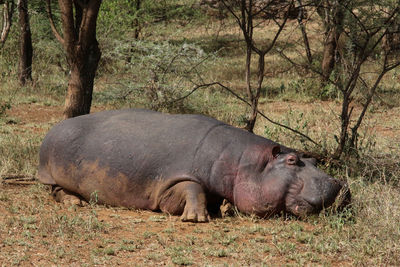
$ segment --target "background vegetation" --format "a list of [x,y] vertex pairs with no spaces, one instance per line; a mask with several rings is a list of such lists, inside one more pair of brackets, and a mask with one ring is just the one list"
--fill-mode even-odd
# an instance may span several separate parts
[[[284,216],[265,220],[239,215],[227,218],[217,218],[207,225],[184,224],[167,215],[92,205],[77,209],[62,206],[52,200],[46,187],[39,184],[15,185],[5,178],[0,187],[0,261],[4,265],[36,264],[114,265],[118,264],[177,265],[387,265],[400,265],[400,160],[400,97],[399,69],[394,68],[383,77],[358,132],[356,153],[349,153],[339,161],[330,161],[327,156],[320,167],[336,177],[348,181],[353,197],[352,206],[341,213],[327,212],[301,220]],[[206,114],[239,127],[245,127],[251,108],[220,86],[199,86],[219,82],[246,99],[245,65],[246,61],[246,44],[235,20],[226,12],[200,5],[196,0],[143,1],[139,10],[135,8],[134,1],[124,0],[103,0],[98,20],[97,36],[102,53],[96,78],[92,106],[93,111],[131,107],[141,107],[170,112]],[[302,132],[312,138],[318,145],[311,143],[303,137],[259,117],[254,128],[255,133],[294,148],[328,156],[334,154],[340,138],[343,92],[332,83],[321,81],[321,76],[307,66],[321,67],[324,25],[318,13],[308,13],[306,25],[314,60],[308,65],[298,21],[289,20],[275,46],[265,57],[264,83],[261,89],[258,109],[275,121]],[[13,175],[36,175],[40,143],[47,131],[61,119],[69,70],[63,50],[51,32],[44,1],[29,1],[34,56],[32,70],[33,80],[22,87],[18,81],[19,34],[16,20],[0,53],[0,174],[4,178]],[[378,45],[362,69],[364,82],[374,81],[381,66],[382,48]],[[253,37],[258,44],[267,45],[274,37],[273,24],[259,20]],[[359,86],[352,95],[351,108],[356,115],[361,113],[368,92],[367,87]],[[355,49],[348,40],[344,40],[341,48],[344,55]],[[254,57],[251,66],[253,82],[256,77],[257,63]],[[330,78],[334,79],[347,69],[335,69]],[[53,16],[60,18],[56,8]]]

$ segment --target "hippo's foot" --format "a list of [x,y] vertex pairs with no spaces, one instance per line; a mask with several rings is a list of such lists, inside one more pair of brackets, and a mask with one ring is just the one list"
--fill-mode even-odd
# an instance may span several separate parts
[[210,217],[206,208],[202,207],[200,209],[200,207],[188,205],[188,203],[186,203],[184,211],[180,219],[184,222],[208,222],[210,219]]
[[88,203],[78,196],[59,186],[53,186],[52,189],[52,195],[56,201],[61,203],[67,206],[84,206]]
[[162,197],[160,204],[160,209],[164,212],[175,214],[182,214],[181,220],[185,222],[208,222],[210,219],[207,209],[207,205],[206,196],[203,189],[200,184],[190,181],[185,181],[179,183],[175,185],[166,192]]
[[210,219],[207,209],[207,205],[206,196],[204,192],[202,187],[198,183],[192,182],[185,182],[184,191],[185,199],[186,201],[183,213],[182,212],[181,220],[185,222],[208,222]]
[[220,207],[220,211],[221,217],[226,217],[233,216],[235,214],[235,210],[233,205],[226,199],[224,199]]

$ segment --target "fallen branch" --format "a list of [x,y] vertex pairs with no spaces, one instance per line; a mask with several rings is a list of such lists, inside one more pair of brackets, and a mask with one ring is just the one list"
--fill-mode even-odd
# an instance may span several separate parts
[[15,175],[6,175],[0,176],[1,179],[3,184],[23,185],[32,185],[37,183],[38,182],[36,177],[35,176],[27,175],[21,175],[17,174]]

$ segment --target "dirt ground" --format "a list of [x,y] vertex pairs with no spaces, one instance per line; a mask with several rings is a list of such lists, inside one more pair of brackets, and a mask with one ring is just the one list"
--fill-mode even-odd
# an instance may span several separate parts
[[142,266],[188,265],[201,266],[259,266],[263,264],[275,266],[300,264],[299,256],[305,257],[310,264],[348,265],[346,261],[327,256],[319,256],[317,252],[310,252],[304,243],[308,236],[314,235],[316,227],[312,224],[292,219],[276,218],[266,220],[244,217],[213,218],[211,222],[202,224],[186,223],[180,222],[179,217],[147,211],[138,211],[105,206],[67,207],[55,202],[51,197],[48,189],[40,185],[19,185],[1,184],[0,189],[0,220],[1,226],[0,230],[1,246],[0,261],[2,266],[16,265],[22,266]]
[[[0,266],[167,266],[182,265],[205,266],[292,266],[306,265],[349,266],[355,264],[343,250],[340,238],[329,240],[323,244],[326,225],[318,224],[318,216],[305,221],[284,217],[278,217],[265,220],[238,215],[233,217],[213,218],[211,222],[202,224],[186,223],[181,222],[178,217],[166,214],[97,205],[93,204],[83,207],[68,207],[55,202],[50,195],[49,188],[34,181],[14,184],[10,180],[0,184]],[[7,114],[20,128],[35,134],[45,134],[51,125],[62,118],[62,112],[60,107],[31,104],[24,104],[13,107]],[[400,135],[399,127],[381,124],[375,128],[382,135],[397,139]],[[283,112],[285,103],[275,104],[268,108]],[[397,110],[392,110],[377,116],[398,116]],[[292,109],[304,108],[292,104]],[[94,107],[93,111],[100,111],[101,107]]]

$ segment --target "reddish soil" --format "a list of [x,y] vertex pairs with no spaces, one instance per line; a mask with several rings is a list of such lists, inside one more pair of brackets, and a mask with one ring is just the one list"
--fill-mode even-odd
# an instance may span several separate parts
[[[318,249],[318,244],[312,243],[313,238],[317,238],[323,229],[317,224],[290,219],[278,218],[263,220],[246,217],[215,218],[208,224],[181,223],[178,217],[147,211],[139,211],[95,205],[79,208],[67,207],[55,202],[49,194],[49,189],[38,184],[20,186],[2,183],[0,187],[0,241],[0,262],[2,266],[16,265],[21,266],[141,266],[187,265],[200,266],[206,265],[221,266],[258,266],[265,264],[275,266],[288,265],[317,265],[348,266],[352,264],[348,257],[342,256],[340,250],[321,253]],[[58,106],[44,106],[37,104],[24,104],[12,108],[7,115],[17,121],[18,126],[43,134],[50,125],[62,119],[62,108]],[[326,104],[318,102],[317,109],[313,105],[293,103],[269,103],[264,105],[264,110],[272,110],[276,113],[285,113],[289,108],[311,113]],[[391,126],[375,126],[378,133],[390,137],[399,138],[399,125]],[[397,112],[390,110],[378,115],[383,119],[387,116],[398,116]],[[103,109],[95,107],[92,111],[98,111]]]

